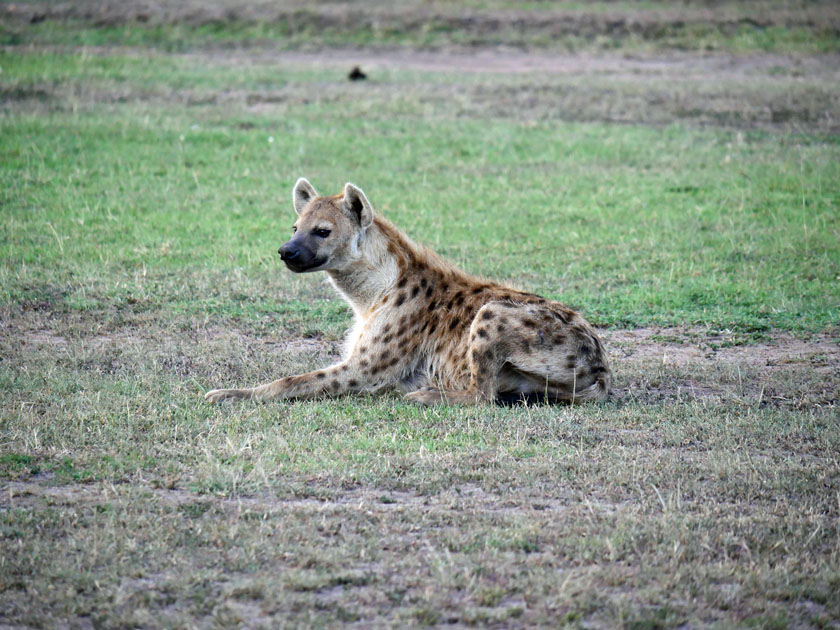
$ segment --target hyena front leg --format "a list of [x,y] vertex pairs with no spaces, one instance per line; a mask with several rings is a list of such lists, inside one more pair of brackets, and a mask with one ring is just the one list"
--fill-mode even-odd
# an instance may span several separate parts
[[267,400],[275,398],[288,399],[302,399],[328,395],[339,395],[357,392],[370,388],[371,384],[360,377],[360,373],[349,360],[330,367],[304,374],[282,378],[254,388],[238,389],[220,389],[209,391],[205,396],[206,400],[213,403],[230,398],[242,398],[260,400]]

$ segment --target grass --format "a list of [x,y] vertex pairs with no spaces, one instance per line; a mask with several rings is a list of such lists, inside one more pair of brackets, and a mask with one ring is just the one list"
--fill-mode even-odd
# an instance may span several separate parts
[[[382,65],[362,85],[347,83],[345,65],[326,54],[273,59],[256,52],[54,49],[12,44],[0,54],[0,608],[11,627],[418,627],[422,626],[656,628],[832,628],[840,617],[835,591],[840,587],[837,344],[840,268],[837,97],[823,58],[755,60],[748,79],[712,68],[704,56],[671,74],[617,56],[612,70],[510,73],[454,66],[449,71]],[[326,194],[350,180],[363,187],[376,207],[412,235],[472,272],[508,280],[580,308],[602,327],[616,373],[617,394],[608,404],[576,407],[417,408],[392,395],[288,403],[206,406],[200,395],[210,387],[252,384],[333,362],[350,316],[321,277],[290,275],[275,260],[292,222],[290,187],[303,174]],[[72,45],[76,27],[47,22],[55,41]],[[660,326],[640,343],[638,327]],[[653,2],[623,11],[661,10]]]
[[[552,625],[558,616],[612,625],[625,618],[661,620],[665,627],[779,616],[801,610],[826,621],[839,613],[829,594],[836,585],[836,462],[826,455],[839,447],[835,413],[814,405],[801,410],[762,406],[754,392],[733,392],[720,402],[687,397],[655,403],[643,393],[657,380],[684,380],[678,369],[618,363],[621,380],[648,379],[631,399],[597,408],[419,409],[392,396],[276,405],[206,407],[197,395],[196,377],[254,381],[276,372],[306,370],[329,357],[268,347],[251,338],[225,337],[207,328],[173,329],[164,324],[103,336],[95,319],[60,330],[77,341],[28,339],[22,353],[5,337],[5,388],[11,395],[2,418],[7,453],[0,461],[10,491],[2,515],[4,594],[11,617],[24,624],[51,625],[56,619],[89,619],[106,626],[122,623],[178,625],[197,618],[225,625],[230,614],[249,621],[282,613],[291,624],[332,623],[343,616],[408,625],[456,619],[464,623],[509,622],[523,615],[534,625]],[[39,312],[22,329],[36,330],[61,315]],[[796,371],[775,376],[775,386],[808,376]],[[812,376],[795,389],[812,390],[820,380]],[[37,611],[23,605],[32,596],[43,603]]]
[[453,3],[405,2],[398,6],[369,2],[362,7],[317,6],[292,2],[248,7],[222,2],[162,2],[148,7],[125,7],[117,3],[78,3],[77,7],[17,6],[6,12],[8,23],[0,32],[0,44],[56,44],[72,46],[142,46],[173,52],[215,46],[295,49],[331,46],[424,48],[429,49],[504,46],[526,49],[629,51],[686,50],[812,54],[838,51],[838,12],[828,3],[758,1],[718,3],[713,9],[701,4],[676,7],[667,2],[483,2]]
[[538,47],[573,52],[593,50],[612,51],[617,48],[648,52],[667,50],[691,50],[700,42],[705,50],[744,53],[762,52],[815,54],[838,52],[837,34],[828,28],[787,28],[775,25],[759,27],[747,23],[724,29],[714,23],[683,24],[679,21],[656,33],[641,32],[628,39],[616,40],[612,35],[578,36],[571,31],[558,36],[549,30],[535,41],[530,33],[524,37],[519,29],[497,32],[472,32],[468,23],[453,25],[449,16],[419,23],[416,29],[407,31],[395,25],[382,28],[375,24],[362,23],[348,29],[339,24],[324,29],[318,26],[320,16],[315,14],[298,23],[293,20],[275,22],[210,24],[193,26],[166,24],[150,26],[128,24],[104,28],[91,26],[84,22],[39,25],[20,31],[7,31],[0,40],[4,45],[49,44],[71,46],[126,46],[151,47],[170,52],[182,52],[198,48],[222,46],[245,46],[259,48],[306,49],[325,46],[369,47],[472,48],[501,45],[522,48]]
[[[9,301],[36,300],[39,293],[55,295],[66,308],[111,310],[111,300],[149,311],[162,305],[189,314],[269,315],[279,309],[269,297],[281,286],[310,287],[318,300],[328,296],[319,286],[278,272],[275,250],[286,238],[291,217],[285,198],[295,178],[304,172],[324,190],[338,189],[346,179],[361,183],[387,215],[417,238],[476,273],[514,279],[526,287],[583,307],[601,324],[627,326],[684,323],[762,330],[770,327],[816,331],[836,322],[838,262],[838,161],[834,142],[771,135],[672,127],[664,129],[564,123],[543,119],[463,118],[446,106],[425,114],[410,100],[382,103],[382,98],[409,81],[434,81],[430,73],[401,78],[381,91],[340,84],[340,75],[325,70],[300,80],[299,73],[274,72],[273,85],[324,94],[310,103],[284,102],[272,117],[243,106],[222,115],[218,105],[198,105],[174,112],[164,104],[104,108],[83,102],[88,91],[120,90],[113,83],[128,84],[131,95],[156,75],[173,78],[156,83],[163,93],[198,85],[223,90],[227,76],[214,77],[214,69],[185,71],[184,60],[121,60],[62,55],[19,59],[3,60],[4,75],[13,86],[46,81],[79,85],[79,109],[30,115],[15,111],[3,121],[3,201],[9,220],[3,224],[3,291]],[[235,300],[216,298],[219,277],[227,278]],[[259,85],[267,70],[251,68],[251,85]],[[103,267],[121,279],[101,284]],[[87,81],[112,82],[96,88]],[[368,117],[377,108],[383,120]]]

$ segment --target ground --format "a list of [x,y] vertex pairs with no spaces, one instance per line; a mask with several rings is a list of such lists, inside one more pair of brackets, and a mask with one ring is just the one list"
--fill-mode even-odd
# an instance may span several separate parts
[[[840,577],[840,319],[839,15],[833,3],[512,3],[490,0],[458,6],[447,3],[284,3],[0,3],[0,252],[0,628],[323,627],[838,628]],[[350,179],[393,221],[464,268],[569,303],[599,327],[615,373],[615,393],[605,405],[417,408],[393,394],[287,403],[205,405],[201,394],[211,387],[253,384],[334,362],[350,315],[321,277],[290,275],[275,258],[292,224],[291,186],[299,175],[332,193]],[[345,74],[358,63],[369,79],[351,84]]]

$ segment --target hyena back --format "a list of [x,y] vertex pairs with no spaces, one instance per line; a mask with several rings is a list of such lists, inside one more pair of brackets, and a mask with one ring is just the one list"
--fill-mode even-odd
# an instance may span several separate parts
[[212,403],[228,398],[302,398],[377,391],[394,386],[406,392],[407,399],[427,404],[445,401],[472,404],[523,396],[570,402],[605,399],[610,392],[611,376],[605,351],[595,331],[581,315],[559,303],[465,274],[422,246],[417,245],[388,221],[376,215],[362,190],[348,183],[342,194],[320,198],[307,180],[299,179],[293,190],[293,204],[298,215],[292,239],[278,250],[287,267],[295,272],[326,271],[333,285],[352,307],[356,322],[348,337],[342,362],[307,374],[286,377],[254,388],[212,390],[204,396]]

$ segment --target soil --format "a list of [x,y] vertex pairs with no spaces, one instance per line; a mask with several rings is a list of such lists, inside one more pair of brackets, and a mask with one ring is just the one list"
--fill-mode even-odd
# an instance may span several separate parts
[[[321,68],[344,70],[356,64],[369,75],[371,89],[387,92],[405,90],[406,86],[388,84],[388,71],[486,74],[485,80],[448,85],[420,80],[410,88],[417,100],[446,109],[457,95],[458,115],[599,122],[658,125],[680,124],[711,125],[746,130],[753,129],[840,134],[840,55],[803,56],[770,54],[753,55],[715,54],[692,54],[678,51],[640,55],[582,52],[574,54],[551,52],[524,52],[498,47],[464,51],[393,50],[387,53],[353,50],[289,51],[272,54],[272,64],[296,69]],[[253,63],[263,53],[238,51],[223,53],[207,51],[201,54],[205,62],[233,65]],[[294,95],[277,92],[241,96],[249,104],[294,102]]]
[[237,65],[271,61],[281,66],[296,68],[311,66],[341,69],[349,66],[348,58],[363,68],[458,73],[465,72],[515,74],[535,73],[561,75],[617,74],[627,78],[639,75],[704,79],[734,79],[755,76],[755,73],[794,74],[840,79],[840,68],[830,61],[839,57],[834,55],[814,56],[797,56],[776,54],[740,55],[721,53],[707,53],[701,54],[676,51],[632,55],[595,52],[566,53],[541,51],[526,52],[502,47],[485,47],[479,49],[442,51],[407,49],[388,50],[386,55],[380,51],[360,49],[326,49],[315,51],[206,50],[187,54],[214,63]]
[[792,408],[836,408],[840,402],[840,343],[836,332],[824,332],[807,339],[779,331],[767,332],[759,341],[752,341],[739,334],[728,331],[718,332],[687,328],[642,328],[626,330],[603,331],[602,335],[611,355],[616,377],[612,397],[619,402],[657,402],[690,398],[700,402],[726,401],[731,403]]
[[840,345],[835,335],[823,333],[806,340],[781,331],[770,332],[763,340],[752,343],[744,342],[738,334],[730,332],[711,333],[702,329],[664,327],[605,331],[601,333],[606,344],[611,347],[614,361],[628,361],[642,364],[657,362],[663,365],[710,367],[722,365],[739,365],[752,368],[769,370],[798,366],[827,373],[840,368]]

